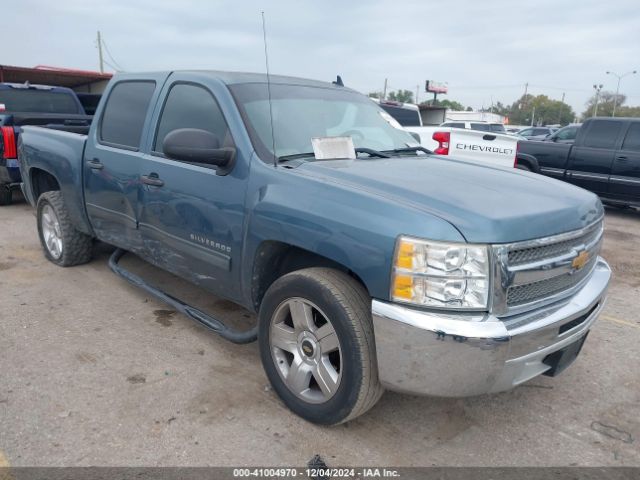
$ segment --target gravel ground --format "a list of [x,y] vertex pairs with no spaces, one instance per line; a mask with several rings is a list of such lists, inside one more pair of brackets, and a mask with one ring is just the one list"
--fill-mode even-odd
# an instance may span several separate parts
[[[615,271],[608,303],[577,361],[558,378],[540,377],[507,393],[455,400],[406,396],[387,392],[376,407],[355,421],[334,428],[316,427],[296,417],[283,406],[269,386],[260,364],[257,344],[240,346],[228,343],[112,274],[107,266],[108,249],[99,249],[93,262],[64,270],[44,260],[38,240],[33,209],[19,202],[0,211],[0,464],[50,466],[303,465],[315,454],[320,454],[329,465],[459,466],[508,465],[640,466],[640,320],[637,313],[640,302],[640,211],[607,210],[604,255]],[[140,263],[137,268],[155,276],[162,284],[223,317],[244,324],[254,317],[226,301],[206,294]]]

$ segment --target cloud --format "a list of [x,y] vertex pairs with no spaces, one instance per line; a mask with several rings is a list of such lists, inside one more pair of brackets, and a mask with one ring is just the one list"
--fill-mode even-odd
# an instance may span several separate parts
[[[615,90],[615,78],[605,75],[606,70],[622,72],[639,68],[640,38],[640,13],[636,0],[574,1],[539,0],[535,2],[491,1],[372,1],[353,3],[333,0],[238,1],[88,0],[60,0],[53,2],[22,0],[3,10],[3,36],[12,39],[10,48],[3,49],[2,63],[26,66],[42,64],[91,69],[97,69],[96,32],[100,28],[112,56],[104,57],[112,65],[116,62],[128,71],[163,69],[204,68],[226,70],[264,71],[264,63],[260,10],[266,11],[271,70],[275,73],[331,80],[339,73],[348,85],[364,92],[380,90],[386,77],[392,89],[405,88],[414,91],[429,78],[450,83],[450,98],[475,107],[488,106],[492,100],[510,104],[523,93],[526,82],[530,92],[560,98],[565,92],[567,101],[580,113],[594,83],[605,83],[605,89]],[[640,75],[625,78],[620,90],[628,95],[628,104],[640,104]]]

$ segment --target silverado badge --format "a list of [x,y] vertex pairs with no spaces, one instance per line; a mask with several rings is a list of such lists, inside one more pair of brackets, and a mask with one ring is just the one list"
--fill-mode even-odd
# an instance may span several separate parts
[[590,256],[588,252],[585,250],[583,250],[574,258],[572,262],[572,266],[575,270],[579,270],[583,268],[589,260]]

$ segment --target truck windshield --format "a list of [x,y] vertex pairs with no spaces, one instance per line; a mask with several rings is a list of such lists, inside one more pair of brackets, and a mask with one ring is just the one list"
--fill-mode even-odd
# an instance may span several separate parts
[[78,104],[73,96],[66,92],[55,92],[47,90],[20,88],[10,88],[8,89],[0,89],[0,104],[4,104],[4,111],[9,112],[47,113],[68,114],[79,114]]
[[275,153],[273,149],[267,84],[237,84],[230,87],[246,124],[255,149],[264,161],[271,162],[274,156],[279,157],[298,155],[313,151],[311,139],[315,137],[351,136],[355,147],[383,151],[399,149],[416,144],[416,140],[407,132],[391,125],[397,123],[375,103],[366,97],[351,91],[319,87],[271,84],[272,109],[275,143]]

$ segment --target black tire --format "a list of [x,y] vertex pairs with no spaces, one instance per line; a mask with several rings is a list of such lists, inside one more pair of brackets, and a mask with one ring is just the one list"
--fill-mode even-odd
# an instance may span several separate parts
[[521,164],[517,164],[516,167],[518,169],[526,171],[532,171],[531,168],[530,169],[528,165]]
[[9,185],[0,185],[0,206],[6,206],[11,204],[12,200],[12,191]]
[[[379,382],[371,312],[371,300],[363,286],[343,272],[327,268],[309,268],[290,273],[280,278],[270,286],[263,299],[259,314],[259,343],[263,367],[274,389],[288,408],[301,417],[313,423],[331,425],[342,423],[361,415],[374,406],[382,394],[383,389]],[[281,305],[293,298],[300,298],[316,305],[331,323],[337,336],[341,353],[340,368],[340,380],[334,395],[322,403],[310,403],[298,397],[286,384],[275,363],[270,337],[272,319]]]
[[[93,242],[91,237],[75,229],[70,219],[60,191],[50,191],[42,194],[38,199],[36,212],[39,237],[46,257],[50,261],[60,266],[66,267],[86,263],[91,260],[92,246]],[[48,207],[52,208],[57,218],[59,227],[59,237],[61,241],[61,252],[59,256],[54,255],[50,250],[46,243],[43,232],[43,211]]]

